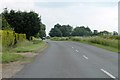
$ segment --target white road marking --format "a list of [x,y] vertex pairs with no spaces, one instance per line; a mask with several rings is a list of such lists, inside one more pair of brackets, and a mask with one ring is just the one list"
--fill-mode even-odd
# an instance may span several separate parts
[[74,48],[73,46],[72,48]]
[[79,52],[77,49],[76,52]]
[[82,56],[86,59],[87,59],[89,58],[84,55]]
[[115,77],[105,70],[103,69],[100,70],[102,71],[110,77],[112,78],[116,78]]

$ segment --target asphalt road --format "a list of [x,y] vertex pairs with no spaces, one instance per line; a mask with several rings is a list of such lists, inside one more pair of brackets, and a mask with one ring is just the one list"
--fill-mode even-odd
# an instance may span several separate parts
[[74,42],[54,41],[48,41],[48,47],[42,54],[38,55],[32,63],[26,65],[22,71],[21,71],[14,76],[16,78],[117,78],[118,76],[118,53],[111,52],[106,50],[89,45],[81,43]]

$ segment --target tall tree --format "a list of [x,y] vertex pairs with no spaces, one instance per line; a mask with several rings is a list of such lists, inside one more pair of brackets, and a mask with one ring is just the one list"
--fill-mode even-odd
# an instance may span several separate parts
[[49,34],[51,37],[62,37],[62,34],[60,30],[56,27],[54,28],[52,28]]
[[98,35],[98,30],[94,30],[93,33],[93,35]]
[[111,33],[105,30],[104,31],[100,31],[99,34],[100,35],[110,35]]
[[115,31],[113,31],[113,35],[117,35],[119,34]]
[[2,14],[6,17],[5,18],[14,30],[16,33],[25,33],[27,37],[28,40],[30,37],[30,36],[34,36],[38,34],[38,33],[41,29],[42,28],[41,25],[42,24],[41,21],[41,17],[39,17],[39,15],[33,11],[28,12],[24,12],[12,10],[11,9],[9,13],[7,10],[6,8]]
[[92,34],[92,32],[89,27],[86,27],[86,28],[83,26],[79,27],[74,28],[73,33],[72,31],[72,36],[91,36]]
[[38,34],[38,35],[42,40],[45,36],[46,38],[46,31],[45,33],[46,28],[45,24],[41,24],[41,28]]
[[73,29],[70,25],[63,25],[57,24],[53,27],[56,28],[56,27],[62,32],[62,36],[65,37],[70,36],[72,32],[72,28]]

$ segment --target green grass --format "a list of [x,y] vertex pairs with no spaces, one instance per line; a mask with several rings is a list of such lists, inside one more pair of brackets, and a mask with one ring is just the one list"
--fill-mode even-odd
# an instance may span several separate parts
[[108,50],[113,52],[117,52],[118,54],[118,48],[116,48],[112,47],[99,44],[97,44],[89,42],[83,41],[79,41],[79,42],[92,45],[93,46],[94,46]]
[[7,63],[17,61],[28,60],[24,58],[27,58],[19,54],[16,54],[22,52],[22,53],[27,52],[33,52],[33,53],[38,51],[42,49],[46,46],[46,43],[42,41],[37,39],[38,40],[27,41],[27,40],[23,42],[19,43],[13,47],[3,47],[3,52],[4,53],[0,54],[0,58],[2,58],[2,62],[5,63]]
[[54,37],[49,39],[52,39],[50,40],[59,41],[68,41],[70,39],[67,37]]
[[95,37],[57,37],[51,38],[51,40],[60,41],[71,41],[82,42],[83,43],[92,45],[98,47],[108,50],[115,52],[118,52],[118,40],[120,37],[118,36],[99,36]]
[[24,58],[24,56],[18,54],[12,53],[2,53],[4,54],[0,54],[0,56],[2,59],[2,63],[7,63],[15,61],[17,61]]
[[20,45],[13,49],[13,51],[18,52],[35,52],[45,46],[45,42],[39,40],[35,40],[33,41],[29,43],[28,43],[27,47],[24,43],[21,43]]

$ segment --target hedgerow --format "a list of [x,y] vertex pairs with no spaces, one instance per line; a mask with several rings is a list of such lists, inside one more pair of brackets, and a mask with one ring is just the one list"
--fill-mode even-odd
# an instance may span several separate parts
[[26,34],[20,34],[13,32],[15,31],[9,30],[0,30],[0,39],[2,42],[2,46],[8,47],[6,46],[12,46],[16,44],[17,42],[21,42],[25,40],[26,38]]

